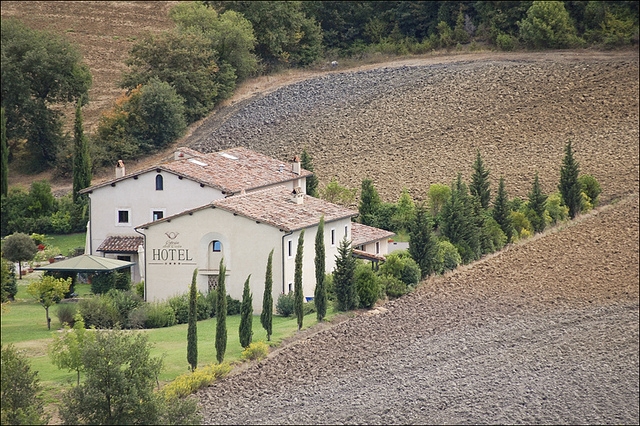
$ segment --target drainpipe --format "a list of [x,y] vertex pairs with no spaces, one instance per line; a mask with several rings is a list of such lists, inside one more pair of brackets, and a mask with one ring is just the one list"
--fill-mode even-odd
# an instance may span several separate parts
[[[145,256],[145,260],[144,265],[141,266],[144,268],[144,300],[146,303],[147,299],[147,289],[148,277],[146,267],[146,263],[148,252],[147,254],[146,238],[146,234],[145,234],[141,232],[136,228],[134,228],[134,231],[143,236],[143,245]],[[140,260],[138,257],[138,261]]]
[[285,273],[285,246],[284,241],[285,237],[289,236],[293,234],[293,231],[288,231],[290,232],[286,233],[282,236],[282,294],[285,294],[285,284],[286,280]]

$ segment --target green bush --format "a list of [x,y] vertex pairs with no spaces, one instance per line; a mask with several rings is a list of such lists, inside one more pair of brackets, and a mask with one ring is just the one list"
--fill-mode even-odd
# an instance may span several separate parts
[[140,329],[145,328],[145,324],[148,318],[147,312],[148,310],[147,305],[148,304],[144,303],[134,309],[129,313],[128,320],[128,328],[133,329]]
[[189,309],[188,298],[186,294],[170,297],[167,301],[169,305],[173,310],[174,312],[177,324],[184,324],[188,322],[188,311]]
[[111,272],[101,272],[91,275],[91,292],[96,295],[100,294],[104,294],[115,287],[116,279],[115,273]]
[[113,301],[113,304],[118,311],[119,315],[119,321],[118,321],[123,328],[137,328],[135,327],[131,327],[129,319],[130,313],[144,302],[138,295],[130,291],[125,291],[116,289],[112,289],[107,292],[105,296],[109,298]]
[[83,299],[78,302],[78,310],[85,322],[85,326],[88,328],[93,326],[99,329],[108,329],[112,328],[117,324],[121,323],[121,319],[118,311],[114,304],[112,299],[104,295],[95,296]]
[[303,305],[303,315],[307,316],[306,315],[317,312],[316,311],[315,305],[314,301],[308,301],[310,302],[305,302]]
[[328,301],[332,302],[337,300],[335,285],[333,278],[333,275],[334,274],[330,273],[325,275],[324,281],[327,297],[327,301]]
[[372,269],[370,264],[360,263],[356,267],[355,276],[356,288],[359,300],[360,307],[365,308],[370,308],[377,302],[380,292],[380,287],[379,278]]
[[437,256],[439,268],[439,273],[443,273],[447,271],[452,270],[458,267],[462,262],[460,254],[456,248],[453,244],[446,240],[443,240],[438,242],[438,251]]
[[59,303],[57,308],[56,315],[61,325],[67,324],[69,327],[73,327],[75,321],[74,317],[77,311],[75,303]]
[[1,302],[3,303],[9,300],[13,300],[18,291],[16,274],[15,273],[15,267],[14,263],[2,258],[1,261],[1,295],[2,293]]
[[257,342],[252,342],[249,346],[245,348],[240,357],[245,360],[260,360],[268,357],[269,347],[265,342],[259,341]]
[[114,281],[114,288],[120,290],[129,291],[131,288],[131,277],[130,272],[128,269],[124,271],[114,271],[115,278]]
[[404,282],[397,278],[393,276],[389,275],[384,275],[380,277],[380,285],[384,287],[386,295],[391,299],[395,299],[402,296],[408,292],[408,286]]
[[560,194],[556,192],[549,195],[547,199],[546,206],[546,217],[549,223],[556,224],[567,219],[569,214],[569,207],[562,205],[562,200]]
[[598,198],[602,191],[601,187],[599,183],[593,176],[586,174],[579,176],[578,180],[581,186],[581,191],[587,195],[592,206],[595,207],[598,205]]
[[156,302],[154,303],[148,303],[144,305],[145,307],[146,319],[144,323],[144,328],[156,328],[169,327],[175,325],[177,322],[174,310],[165,302]]
[[135,291],[138,296],[142,299],[144,299],[144,281],[142,281],[140,282],[135,284]]
[[217,293],[214,289],[210,290],[205,299],[208,305],[209,313],[209,317],[213,318],[216,314],[217,298]]
[[499,49],[505,51],[514,51],[517,46],[517,39],[513,36],[508,34],[500,33],[496,38],[496,44]]
[[563,2],[559,1],[534,1],[530,8],[528,9],[526,18],[518,22],[520,32],[520,36],[525,43],[535,48],[564,48],[573,47],[579,45],[580,41],[576,35],[576,30]]
[[276,305],[276,311],[280,316],[288,317],[292,315],[294,311],[294,292],[290,292],[287,294],[281,294],[278,298]]
[[380,268],[380,275],[390,275],[399,279],[409,286],[414,285],[418,283],[421,276],[421,272],[419,267],[406,250],[392,252],[392,253],[387,256],[386,260]]
[[239,315],[241,311],[241,302],[242,301],[231,298],[227,293],[227,315]]

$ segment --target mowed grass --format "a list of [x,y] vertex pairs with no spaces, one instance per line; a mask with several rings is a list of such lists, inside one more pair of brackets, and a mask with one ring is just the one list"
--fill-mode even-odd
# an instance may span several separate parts
[[45,245],[48,247],[56,247],[60,249],[60,253],[65,256],[68,256],[70,252],[79,247],[85,247],[86,237],[86,233],[74,233],[76,234],[55,235],[51,235],[47,234],[45,240]]
[[[58,305],[50,307],[51,331],[47,329],[45,310],[26,292],[26,288],[31,281],[39,279],[40,273],[31,273],[20,280],[15,302],[11,302],[2,312],[1,331],[1,345],[12,344],[25,352],[33,369],[39,372],[38,376],[47,394],[47,399],[55,400],[55,395],[59,395],[60,390],[76,383],[76,373],[58,369],[51,361],[47,351],[48,346],[62,327],[56,316]],[[134,332],[147,334],[152,345],[151,355],[163,358],[164,369],[158,379],[162,382],[168,382],[188,371],[187,355],[187,324],[180,324],[172,327],[147,330],[138,330]],[[216,318],[198,321],[198,355],[199,367],[216,362],[215,338]],[[239,331],[240,315],[227,316],[227,347],[224,361],[232,364],[241,360],[242,349],[239,340]],[[273,315],[273,332],[270,343],[273,347],[297,332],[297,323],[295,317],[287,318]],[[266,333],[260,323],[260,316],[255,315],[252,322],[253,341],[266,341]],[[304,317],[304,329],[311,327],[317,323],[315,312]],[[90,294],[89,284],[76,285],[76,290],[82,297]],[[327,320],[334,316],[336,312],[328,312]]]

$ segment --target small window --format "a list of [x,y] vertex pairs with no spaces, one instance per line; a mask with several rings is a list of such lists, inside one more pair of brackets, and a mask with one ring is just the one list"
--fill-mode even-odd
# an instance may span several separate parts
[[119,210],[118,213],[118,223],[123,224],[128,224],[129,222],[129,211],[127,210]]
[[380,242],[376,242],[376,246],[375,244],[376,250],[376,254],[379,254],[380,252]]
[[290,294],[293,290],[293,283],[289,282],[288,285],[288,291]]
[[212,242],[212,251],[215,252],[221,252],[221,245],[220,241],[216,240]]
[[344,237],[348,237],[348,226],[345,226],[344,229]]
[[159,174],[155,177],[156,190],[163,190],[163,176]]
[[155,221],[163,218],[164,211],[153,211],[152,216],[152,220]]
[[117,259],[120,260],[130,262],[131,260],[131,256],[119,255],[118,254]]
[[288,240],[288,257],[293,257],[293,247],[292,249],[293,244],[292,240]]
[[335,229],[331,229],[331,246],[335,246]]

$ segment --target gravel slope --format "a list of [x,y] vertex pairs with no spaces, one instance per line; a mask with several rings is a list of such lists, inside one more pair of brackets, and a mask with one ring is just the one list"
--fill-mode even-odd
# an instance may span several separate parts
[[387,311],[365,313],[284,348],[258,364],[225,379],[198,393],[207,424],[329,424],[542,423],[637,424],[639,420],[638,291],[638,197],[632,196],[619,203],[605,207],[561,229],[556,229],[444,276],[431,278],[412,294],[386,305]]

